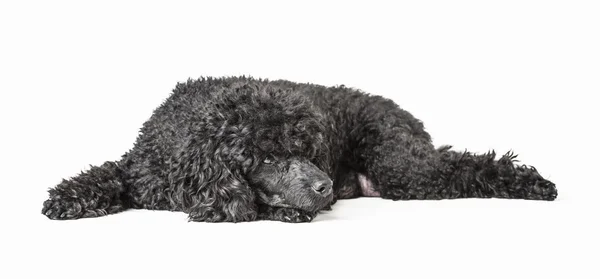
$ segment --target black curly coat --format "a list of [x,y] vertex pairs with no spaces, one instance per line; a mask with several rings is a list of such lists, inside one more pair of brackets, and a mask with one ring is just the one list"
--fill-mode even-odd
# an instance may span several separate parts
[[178,84],[171,95],[143,126],[134,147],[117,162],[107,162],[61,183],[49,191],[50,197],[44,204],[42,213],[52,219],[72,219],[101,216],[131,208],[182,211],[188,213],[191,221],[234,222],[260,220],[276,220],[290,222],[311,221],[319,210],[326,209],[338,199],[374,196],[395,200],[418,199],[497,198],[555,200],[557,193],[554,184],[542,178],[534,168],[514,164],[515,155],[507,154],[495,161],[495,152],[480,155],[452,151],[447,146],[435,149],[428,134],[420,121],[388,99],[341,86],[329,87],[285,81],[271,81],[241,77],[237,78],[203,78]]

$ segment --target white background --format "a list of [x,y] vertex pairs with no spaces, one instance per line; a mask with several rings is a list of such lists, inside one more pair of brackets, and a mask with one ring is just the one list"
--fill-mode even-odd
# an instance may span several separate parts
[[[598,278],[598,236],[598,101],[600,69],[599,16],[597,1],[428,1],[350,2],[301,1],[297,4],[217,1],[213,3],[97,1],[96,5],[79,1],[0,1],[0,58],[1,184],[0,193],[2,278],[226,278],[230,277],[313,278]],[[455,148],[483,152],[495,148],[500,154],[514,149],[523,163],[533,165],[558,185],[559,197],[555,202],[496,200],[419,201],[397,202],[366,198],[341,202],[309,224],[288,224],[273,222],[226,224],[188,223],[183,213],[132,211],[101,218],[59,222],[47,220],[40,212],[48,188],[92,165],[119,158],[134,142],[139,128],[179,81],[202,76],[242,75],[332,85],[342,84],[389,97],[424,121],[436,145],[453,144]]]

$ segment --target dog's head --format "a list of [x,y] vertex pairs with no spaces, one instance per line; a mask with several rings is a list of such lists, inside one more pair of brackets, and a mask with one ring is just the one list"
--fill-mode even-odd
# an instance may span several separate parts
[[312,211],[318,211],[331,203],[333,196],[332,186],[333,182],[329,176],[328,147],[324,137],[325,130],[323,117],[304,96],[292,91],[283,91],[276,88],[260,88],[252,92],[253,104],[251,109],[252,113],[248,115],[252,127],[251,140],[250,146],[254,164],[246,174],[247,181],[256,193],[257,202],[277,207],[289,207]]
[[[172,183],[181,187],[181,198],[184,208],[202,208],[194,211],[201,212],[197,219],[216,218],[210,208],[219,205],[230,220],[250,220],[256,217],[256,202],[277,207],[289,207],[315,212],[329,205],[333,198],[328,144],[326,137],[326,120],[307,97],[292,90],[273,87],[259,81],[247,82],[242,80],[239,84],[228,84],[211,93],[197,105],[198,117],[190,129],[191,135],[180,148],[177,167],[172,173]],[[203,190],[204,199],[195,198]],[[192,189],[186,185],[195,185]]]

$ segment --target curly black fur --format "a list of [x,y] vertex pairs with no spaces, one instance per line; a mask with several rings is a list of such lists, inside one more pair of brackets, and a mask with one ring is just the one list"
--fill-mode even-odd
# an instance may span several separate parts
[[276,220],[288,222],[310,222],[320,210],[326,209],[338,199],[373,196],[396,200],[415,199],[498,198],[554,200],[557,194],[554,184],[541,177],[533,167],[515,165],[515,155],[507,154],[497,160],[494,152],[480,155],[453,151],[447,146],[435,149],[428,134],[420,121],[388,99],[341,86],[333,87],[240,77],[236,78],[203,78],[178,84],[171,95],[143,126],[134,147],[117,162],[107,162],[61,183],[49,191],[50,197],[44,204],[42,213],[52,219],[72,219],[101,216],[131,208],[184,211],[192,221],[233,222],[260,220]]

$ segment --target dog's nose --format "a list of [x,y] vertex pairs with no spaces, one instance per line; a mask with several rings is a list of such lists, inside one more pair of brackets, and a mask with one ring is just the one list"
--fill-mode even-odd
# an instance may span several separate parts
[[323,196],[328,196],[332,191],[332,182],[329,180],[324,180],[322,181],[318,181],[314,183],[313,182],[312,188],[315,192]]

